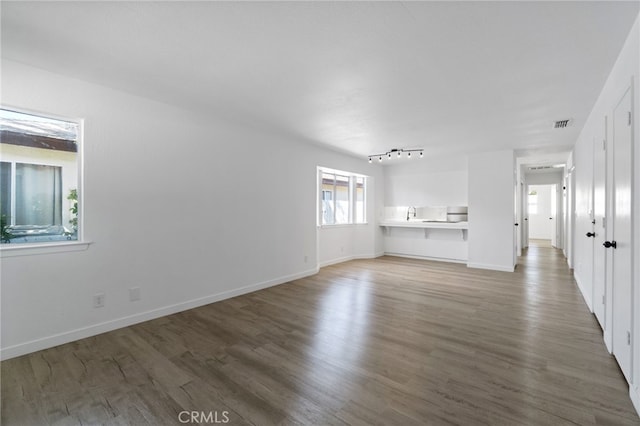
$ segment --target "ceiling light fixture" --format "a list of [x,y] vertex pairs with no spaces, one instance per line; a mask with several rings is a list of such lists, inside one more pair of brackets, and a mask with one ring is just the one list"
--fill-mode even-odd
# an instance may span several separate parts
[[373,154],[368,156],[369,163],[372,163],[372,157],[378,157],[379,162],[382,162],[383,157],[387,157],[388,159],[392,159],[392,154],[397,152],[397,158],[401,158],[403,153],[406,153],[406,157],[410,160],[412,152],[418,152],[419,158],[423,158],[424,154],[423,153],[423,149],[392,149],[384,153],[378,154]]

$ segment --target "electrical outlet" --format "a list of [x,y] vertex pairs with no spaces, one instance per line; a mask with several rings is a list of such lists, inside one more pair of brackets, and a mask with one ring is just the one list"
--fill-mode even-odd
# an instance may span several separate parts
[[129,289],[129,298],[131,302],[135,301],[139,301],[141,299],[140,288],[141,287],[134,287]]
[[100,308],[105,306],[105,294],[103,293],[98,293],[94,295],[93,300],[93,304],[94,308]]
[[304,257],[304,262],[307,263],[308,261],[308,257],[306,254]]

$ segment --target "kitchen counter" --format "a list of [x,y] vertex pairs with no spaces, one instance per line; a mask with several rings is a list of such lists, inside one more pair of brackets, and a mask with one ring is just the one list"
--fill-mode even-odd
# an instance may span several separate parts
[[468,222],[438,222],[424,221],[420,219],[407,220],[383,220],[377,224],[383,229],[384,248],[387,254],[399,256],[466,263],[468,256],[467,234],[468,230]]
[[379,226],[388,227],[418,228],[422,228],[429,229],[427,228],[450,229],[468,229],[468,222],[436,222],[417,220],[402,221],[402,220],[390,220],[386,221],[379,222]]

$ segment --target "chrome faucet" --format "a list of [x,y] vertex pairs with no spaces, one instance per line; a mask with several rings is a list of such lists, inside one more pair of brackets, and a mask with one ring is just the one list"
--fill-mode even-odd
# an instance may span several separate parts
[[417,211],[416,207],[409,207],[407,211],[407,216],[406,220],[409,221],[410,217],[410,213],[413,209],[413,216],[415,219],[417,212]]

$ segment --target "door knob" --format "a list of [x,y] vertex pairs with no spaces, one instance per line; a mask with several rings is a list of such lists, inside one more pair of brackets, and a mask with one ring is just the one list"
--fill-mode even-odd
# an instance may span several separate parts
[[592,232],[587,232],[586,235],[588,237],[595,237],[596,234]]
[[616,241],[605,241],[603,244],[604,247],[607,248],[613,247],[615,249],[617,248],[617,244]]

